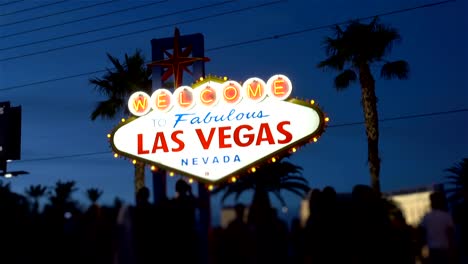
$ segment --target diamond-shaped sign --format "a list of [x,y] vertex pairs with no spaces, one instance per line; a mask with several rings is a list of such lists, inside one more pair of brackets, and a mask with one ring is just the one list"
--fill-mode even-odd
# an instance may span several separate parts
[[[142,93],[132,95],[129,101],[130,110],[142,116],[130,119],[115,129],[111,136],[112,147],[116,153],[133,158],[206,181],[213,182],[241,173],[262,161],[309,142],[323,133],[324,115],[317,106],[301,100],[281,98],[289,96],[292,88],[290,81],[284,75],[274,75],[266,84],[258,78],[249,79],[241,85],[230,80],[224,83],[208,82],[194,89],[190,87],[180,87],[172,93],[163,89],[156,91],[152,96]],[[238,94],[239,98],[234,97]]]

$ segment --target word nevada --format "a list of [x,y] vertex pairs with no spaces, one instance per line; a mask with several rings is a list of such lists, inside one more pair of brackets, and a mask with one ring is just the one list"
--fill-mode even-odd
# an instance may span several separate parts
[[266,82],[257,77],[247,79],[243,84],[230,80],[223,81],[206,79],[202,82],[197,83],[195,87],[181,86],[172,92],[166,89],[158,89],[151,96],[143,92],[137,92],[131,95],[128,102],[129,110],[134,116],[119,125],[110,135],[113,150],[120,155],[151,164],[208,182],[215,182],[234,175],[240,174],[264,161],[317,139],[323,131],[325,119],[323,114],[316,104],[296,99],[291,99],[292,82],[285,75],[275,75]]

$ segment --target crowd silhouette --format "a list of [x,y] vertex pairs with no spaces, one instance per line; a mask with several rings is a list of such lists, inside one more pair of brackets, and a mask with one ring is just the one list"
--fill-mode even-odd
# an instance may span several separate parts
[[[196,215],[199,206],[198,199],[192,192],[191,185],[180,179],[175,186],[176,196],[156,204],[149,202],[150,192],[145,186],[138,191],[135,205],[126,205],[117,199],[112,206],[98,205],[96,189],[94,201],[84,210],[69,196],[76,188],[73,182],[59,182],[49,196],[49,201],[41,209],[32,191],[28,196],[35,198],[30,200],[25,196],[11,191],[8,184],[0,184],[0,225],[2,229],[0,241],[0,263],[110,263],[114,264],[181,263],[244,263],[248,264],[263,263],[317,264],[328,263],[464,263],[457,257],[463,248],[455,240],[456,225],[444,202],[442,193],[435,192],[431,195],[432,209],[424,218],[419,228],[407,224],[402,213],[395,204],[374,192],[368,185],[356,185],[348,198],[344,199],[337,194],[333,187],[312,189],[308,194],[310,214],[305,224],[295,217],[290,224],[278,216],[276,209],[271,207],[251,209],[242,203],[234,205],[235,217],[226,227],[211,227],[209,234],[201,234]],[[208,235],[208,252],[203,252],[202,240],[203,235]],[[447,228],[453,231],[450,236],[441,237]],[[428,246],[428,258],[424,253],[424,246]]]

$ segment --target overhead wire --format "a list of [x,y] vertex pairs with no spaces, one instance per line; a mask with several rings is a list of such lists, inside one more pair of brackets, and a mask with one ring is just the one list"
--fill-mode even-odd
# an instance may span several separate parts
[[[69,34],[47,39],[32,42],[6,47],[0,48],[0,51],[8,50],[28,46],[35,45],[40,43],[44,43],[52,41],[81,35],[105,30],[119,27],[133,24],[147,21],[165,17],[198,10],[207,8],[211,8],[216,6],[223,5],[228,3],[238,1],[236,0],[228,0],[226,1],[220,2],[192,8],[181,10],[151,17],[147,18],[130,21],[122,23],[85,31]],[[37,30],[54,27],[77,22],[93,18],[100,17],[98,16],[87,17],[87,18],[70,21],[61,24],[57,24],[50,26],[39,28]],[[149,6],[148,4],[138,6],[138,8]],[[169,0],[165,0],[156,2],[157,3],[167,2]],[[118,11],[124,11],[123,9]],[[10,35],[15,35],[14,33]],[[128,11],[129,9],[124,10]],[[8,37],[9,35],[5,35]]]
[[[254,39],[216,47],[217,48],[211,48],[210,51],[215,51],[215,50],[227,48],[251,44],[267,40],[271,40],[305,33],[322,29],[330,28],[334,26],[341,25],[349,23],[352,19],[348,19],[339,22],[312,27],[307,28],[300,30],[286,32],[281,34],[277,34],[261,38]],[[386,12],[378,13],[374,15],[368,16],[360,17],[354,20],[364,20],[371,19],[375,17],[380,17],[387,16],[399,13],[402,13],[419,9],[437,6],[451,2],[455,2],[455,0],[448,0],[427,4],[425,4],[413,7],[400,9]]]
[[24,9],[13,11],[9,13],[0,14],[0,16],[6,16],[20,13],[33,10],[50,6],[63,3],[68,1],[70,0],[60,0],[62,1],[58,1],[41,5]]
[[[456,109],[444,111],[423,113],[419,114],[403,115],[392,117],[379,119],[379,123],[384,122],[400,120],[419,118],[425,117],[438,116],[458,113],[463,112],[468,112],[468,108],[459,108],[461,109]],[[15,161],[15,163],[24,162],[43,161],[70,158],[93,156],[112,153],[112,151],[107,151],[89,152],[83,153],[79,153],[64,155],[60,155],[45,157],[33,158]],[[332,125],[328,125],[327,128],[332,128],[353,126],[365,124],[365,121],[357,121],[355,122],[351,122]]]
[[[0,24],[0,27],[8,26],[22,23],[34,21],[39,19],[46,18],[54,16],[73,12],[91,8],[98,6],[120,1],[121,0],[111,0],[104,2],[100,2],[85,6],[83,6],[71,9],[62,11],[34,17],[26,19],[10,22],[4,24]],[[22,34],[31,32],[36,31],[34,28],[33,30],[20,32],[7,35],[0,36],[0,38],[4,38],[8,37]],[[63,25],[63,23],[62,23],[58,25]]]
[[229,14],[237,13],[267,6],[279,3],[285,0],[277,0],[275,1],[269,2],[255,5],[233,10],[223,12],[215,14],[211,14],[203,17],[194,18],[181,21],[153,27],[136,31],[105,37],[98,39],[77,43],[45,50],[29,53],[0,59],[0,62],[37,55],[70,48],[104,41],[118,38],[126,36],[134,35],[146,32],[169,27],[200,21]]
[[[277,34],[265,37],[234,43],[206,49],[205,51],[215,51],[221,49],[241,46],[263,41],[277,39],[283,37],[305,33],[334,26],[348,23],[350,21],[348,20],[331,24],[312,27],[300,30],[286,32],[282,34]],[[79,43],[63,47],[42,51],[1,59],[0,62],[39,54],[53,51],[97,42],[120,37],[144,32],[160,28],[158,27],[138,31],[96,40]],[[408,8],[398,9],[369,16],[356,18],[358,20],[362,20],[375,17],[386,16],[399,13],[407,12],[423,8],[426,8],[454,2],[456,0],[447,0],[433,3],[420,5]],[[13,86],[4,88],[0,88],[0,91],[10,90],[34,85],[77,77],[85,75],[87,73],[82,73],[58,78],[35,82],[27,84]],[[185,21],[168,25],[171,26],[189,22]],[[192,19],[190,22],[197,21],[197,19]],[[100,71],[92,71],[96,73]],[[232,14],[235,11],[231,11]]]
[[4,6],[13,4],[24,1],[25,0],[15,0],[17,1],[12,1],[4,3],[1,3],[0,6]]

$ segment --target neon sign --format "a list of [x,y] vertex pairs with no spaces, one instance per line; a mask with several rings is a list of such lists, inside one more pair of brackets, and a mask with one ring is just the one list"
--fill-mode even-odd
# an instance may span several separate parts
[[205,181],[216,182],[230,176],[241,174],[247,170],[284,153],[307,143],[315,141],[324,129],[325,118],[321,110],[315,104],[290,98],[293,89],[290,79],[283,75],[274,75],[266,82],[259,78],[250,78],[241,84],[230,79],[223,82],[216,80],[206,80],[196,84],[195,88],[188,86],[181,86],[172,92],[166,89],[158,89],[150,95],[143,92],[137,92],[131,95],[128,102],[129,111],[136,116],[123,123],[111,133],[111,143],[114,151],[123,156],[135,159]]

